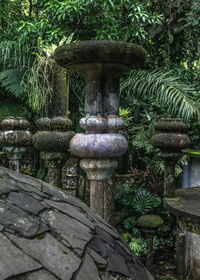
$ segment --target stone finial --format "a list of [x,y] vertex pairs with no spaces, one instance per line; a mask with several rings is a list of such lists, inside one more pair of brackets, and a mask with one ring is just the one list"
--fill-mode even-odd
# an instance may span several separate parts
[[18,172],[20,171],[20,162],[24,153],[27,151],[27,146],[30,146],[32,142],[32,136],[28,129],[30,125],[28,121],[26,119],[19,117],[12,117],[8,116],[4,120],[0,122],[0,146],[2,146],[9,160],[9,168]]
[[164,118],[158,121],[155,126],[155,130],[156,132],[151,141],[154,147],[158,148],[163,151],[175,152],[179,152],[182,149],[190,145],[190,140],[187,134],[186,135],[187,130],[187,126],[180,120],[182,119],[174,118],[176,119],[168,118],[164,119]]
[[161,150],[160,156],[164,159],[165,163],[164,187],[164,197],[173,197],[175,189],[175,165],[181,156],[181,150],[186,147],[190,145],[190,139],[186,133],[188,127],[180,119],[176,118],[172,119],[173,118],[163,118],[158,121],[155,126],[155,135],[152,137],[151,142],[153,146]]
[[139,217],[138,221],[138,225],[142,230],[145,233],[147,242],[147,246],[146,263],[147,268],[151,273],[153,270],[153,236],[157,233],[157,229],[163,224],[163,220],[160,216],[156,215],[143,215]]
[[157,231],[158,227],[160,227],[163,223],[163,219],[158,215],[143,215],[139,217],[138,222],[138,226],[142,228],[142,230],[146,233],[153,233],[153,234]]
[[117,132],[123,127],[124,123],[119,116],[119,100],[120,86],[119,79],[122,74],[134,68],[140,67],[145,61],[146,57],[146,53],[144,49],[137,45],[129,43],[113,41],[85,41],[68,44],[59,47],[55,50],[54,57],[59,65],[77,72],[85,77],[86,81],[85,115],[80,121],[80,126],[85,129],[85,133],[78,133],[71,139],[70,148],[73,154],[81,158],[81,166],[86,172],[90,181],[90,207],[97,213],[109,221],[111,219],[105,216],[106,212],[104,208],[109,204],[108,199],[106,183],[112,176],[117,164],[116,158],[122,155],[126,152],[128,145],[127,141],[123,135]]
[[36,125],[38,126],[39,130],[33,137],[33,144],[35,148],[41,152],[40,157],[44,160],[46,165],[48,169],[48,179],[51,184],[61,187],[61,170],[67,158],[67,151],[69,148],[69,143],[74,134],[73,131],[68,130],[72,122],[66,117],[55,117],[51,119],[47,118],[41,118],[36,121]]

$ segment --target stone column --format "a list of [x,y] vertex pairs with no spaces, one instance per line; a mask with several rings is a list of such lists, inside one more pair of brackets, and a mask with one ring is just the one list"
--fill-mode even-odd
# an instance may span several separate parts
[[1,129],[0,134],[0,145],[3,146],[3,150],[6,154],[9,160],[9,168],[15,171],[20,172],[21,164],[21,160],[23,155],[27,150],[27,146],[30,146],[32,141],[32,137],[31,133],[27,130],[30,125],[28,121],[23,118],[8,117],[1,121],[0,126]]
[[79,158],[75,157],[76,156],[71,156],[65,163],[65,164],[62,169],[62,188],[68,192],[71,196],[77,196],[78,190],[78,179],[79,175],[78,174]]
[[120,89],[119,80],[122,73],[126,72],[133,68],[141,66],[144,62],[146,57],[146,53],[142,47],[132,44],[122,42],[108,41],[85,41],[65,45],[57,48],[54,54],[54,58],[59,65],[77,72],[85,77],[86,81],[85,112],[85,116],[80,120],[80,124],[86,133],[79,133],[75,135],[71,141],[70,148],[73,154],[81,158],[80,166],[85,170],[90,181],[90,206],[96,213],[100,215],[108,221],[112,221],[112,217],[108,217],[107,211],[108,199],[106,190],[108,186],[108,181],[112,176],[114,171],[117,166],[117,161],[115,158],[119,157],[126,152],[128,145],[124,136],[118,133],[118,130],[123,127],[124,123],[119,117],[119,97]]
[[69,103],[68,105],[69,100],[68,91],[69,93],[68,84],[68,75],[67,71],[63,67],[59,67],[56,63],[56,62],[52,61],[52,70],[53,74],[51,77],[50,82],[52,86],[52,95],[47,97],[47,101],[45,105],[45,116],[51,118],[59,116],[67,116],[69,108]]
[[143,215],[139,217],[138,222],[138,226],[141,227],[142,231],[145,233],[146,237],[147,245],[146,262],[146,266],[148,270],[148,271],[153,272],[153,238],[157,233],[158,228],[163,224],[163,220],[160,216],[156,215]]
[[[175,196],[175,191],[176,187],[175,182],[175,166],[181,156],[181,150],[186,147],[190,145],[190,140],[186,133],[188,127],[179,119],[161,119],[155,126],[156,134],[152,138],[152,143],[155,147],[161,150],[160,156],[164,159],[165,163],[164,184],[164,198],[176,199]],[[185,253],[186,241],[184,232],[181,232],[179,224],[179,217],[177,220],[177,239],[176,250],[177,272],[180,280],[185,280],[185,270],[186,272],[185,265]]]
[[175,166],[181,156],[181,149],[182,149],[190,145],[190,140],[186,133],[188,127],[179,119],[175,118],[175,119],[168,118],[164,119],[164,118],[158,121],[155,126],[155,135],[153,136],[151,141],[154,147],[159,148],[161,152],[160,153],[161,158],[163,158],[165,162],[164,181],[164,197],[173,197],[175,190]]
[[73,131],[69,131],[69,128],[72,122],[66,117],[55,117],[51,119],[47,118],[42,118],[36,121],[37,126],[39,130],[33,137],[33,145],[37,150],[41,151],[40,156],[44,160],[45,164],[48,169],[48,182],[56,186],[61,187],[61,174],[62,168],[67,158],[67,151],[69,148],[69,143],[74,134]]

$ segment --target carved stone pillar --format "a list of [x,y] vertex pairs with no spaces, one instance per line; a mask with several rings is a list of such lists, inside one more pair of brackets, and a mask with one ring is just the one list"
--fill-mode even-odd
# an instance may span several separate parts
[[146,237],[147,245],[146,264],[147,269],[151,272],[153,272],[153,238],[157,233],[158,228],[163,224],[163,219],[158,215],[143,215],[139,217],[138,222],[138,226],[141,227],[142,231],[145,233]]
[[77,196],[78,190],[78,179],[79,175],[78,174],[79,158],[75,157],[76,156],[71,156],[65,163],[65,164],[62,169],[62,188],[68,192],[71,196]]
[[33,145],[37,150],[41,151],[40,156],[44,160],[45,164],[48,169],[48,182],[56,186],[61,187],[61,171],[64,164],[67,158],[67,151],[69,148],[69,143],[74,134],[73,131],[69,131],[69,128],[72,122],[66,117],[55,117],[51,119],[47,118],[42,118],[36,121],[37,126],[39,130],[33,137]]
[[77,72],[85,77],[86,81],[85,112],[85,116],[80,120],[80,124],[86,133],[79,133],[75,135],[71,141],[70,146],[72,153],[81,158],[80,166],[85,170],[90,181],[90,205],[93,210],[108,221],[111,221],[112,217],[108,217],[106,206],[109,199],[106,195],[107,182],[112,176],[114,171],[117,166],[117,161],[115,158],[119,157],[126,152],[128,145],[124,136],[118,133],[118,130],[123,127],[124,123],[119,117],[119,97],[120,89],[119,80],[121,75],[133,68],[139,67],[144,63],[146,56],[146,52],[142,47],[132,44],[122,42],[108,41],[85,41],[81,42],[73,43],[58,47],[55,51],[54,58],[59,65]]
[[30,125],[28,121],[23,118],[8,117],[1,121],[0,126],[1,129],[0,134],[0,144],[5,152],[9,160],[9,168],[18,172],[20,172],[21,162],[22,157],[23,155],[27,150],[27,146],[30,146],[32,141],[32,137],[31,133],[27,130]]
[[173,197],[175,190],[175,166],[181,156],[181,149],[182,149],[190,145],[190,140],[187,134],[185,134],[187,130],[187,126],[179,119],[175,118],[175,119],[168,118],[164,119],[164,118],[158,121],[155,126],[155,135],[153,136],[151,141],[154,147],[161,149],[160,155],[162,159],[163,158],[165,162],[164,181],[164,197]]

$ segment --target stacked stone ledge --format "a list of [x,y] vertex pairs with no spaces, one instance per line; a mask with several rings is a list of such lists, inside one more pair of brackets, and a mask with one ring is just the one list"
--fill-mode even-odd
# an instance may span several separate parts
[[20,171],[21,163],[21,161],[23,154],[27,152],[27,147],[32,145],[32,136],[28,129],[30,125],[28,121],[26,119],[19,117],[13,117],[9,116],[11,117],[7,117],[2,121],[0,123],[0,146],[2,146],[9,160],[9,168],[18,172]]
[[66,193],[56,187],[37,179],[0,167],[0,265],[0,280],[101,280],[153,280],[153,278],[116,231],[106,222],[83,203],[77,199],[68,197]]
[[69,143],[74,134],[73,131],[70,131],[69,128],[71,125],[71,121],[66,117],[55,117],[51,119],[46,117],[46,118],[37,119],[36,124],[39,130],[33,137],[33,144],[36,149],[40,151],[40,157],[44,160],[45,164],[48,169],[48,173],[47,175],[49,184],[50,183],[55,186],[62,187],[61,181],[62,183],[61,174],[62,168],[68,156]]

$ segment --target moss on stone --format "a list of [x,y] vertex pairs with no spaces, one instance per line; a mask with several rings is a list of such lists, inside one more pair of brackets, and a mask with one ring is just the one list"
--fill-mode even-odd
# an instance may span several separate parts
[[155,229],[162,225],[163,223],[163,219],[158,215],[143,215],[139,217],[138,222],[139,227],[149,229]]
[[175,201],[177,202],[181,199],[179,197],[167,198],[166,196],[165,200],[171,201]]
[[183,149],[182,151],[183,153],[188,155],[189,156],[193,158],[200,158],[200,150],[188,149]]
[[67,67],[74,64],[85,63],[92,63],[96,62],[107,63],[117,63],[127,65],[133,67],[138,67],[144,64],[146,59],[147,55],[146,51],[140,46],[135,44],[118,41],[111,41],[104,40],[100,41],[85,41],[75,42],[65,45],[61,46],[56,49],[54,53],[54,57],[57,63],[62,66]]

